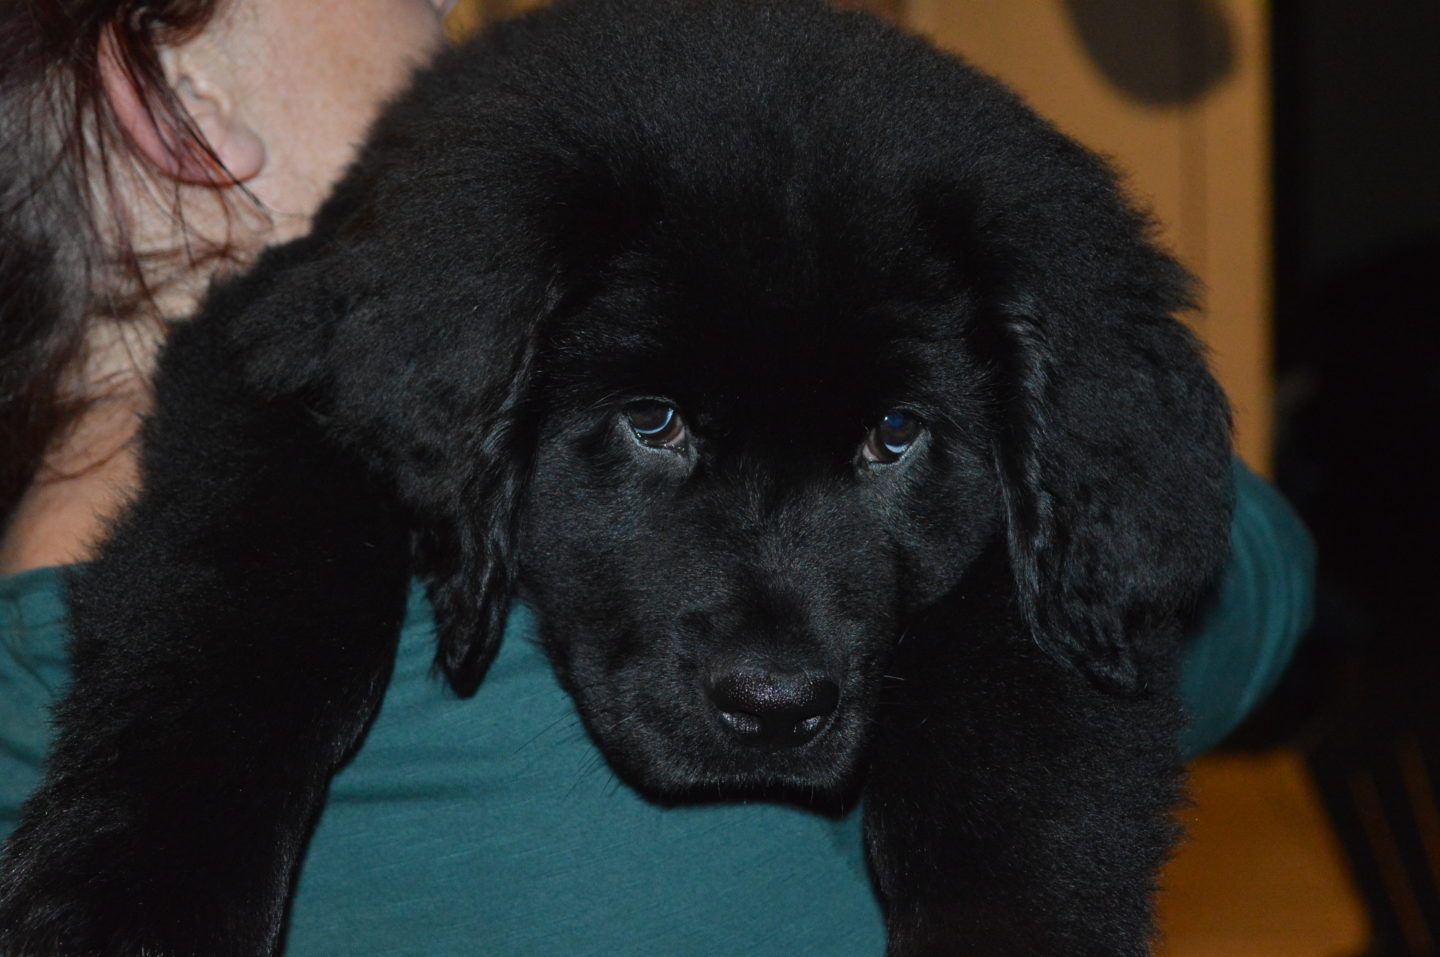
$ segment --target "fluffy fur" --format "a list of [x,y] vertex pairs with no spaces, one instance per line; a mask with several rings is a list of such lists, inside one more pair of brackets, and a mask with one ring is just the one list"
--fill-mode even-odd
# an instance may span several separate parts
[[[864,796],[867,844],[894,954],[1133,955],[1148,954],[1154,879],[1171,843],[1180,776],[1173,669],[1183,626],[1227,553],[1228,414],[1191,336],[1172,316],[1186,305],[1186,274],[1154,246],[1105,167],[975,70],[871,19],[804,0],[588,0],[509,23],[443,60],[388,112],[310,237],[267,254],[255,270],[213,293],[200,319],[177,329],[158,376],[158,411],[146,430],[145,489],[90,572],[74,583],[75,676],[47,777],[7,848],[0,888],[0,938],[7,954],[265,954],[275,946],[293,873],[332,771],[358,743],[384,688],[409,576],[426,581],[438,615],[438,665],[462,694],[481,682],[513,595],[539,609],[544,644],[604,754],[632,785],[661,801],[764,795],[834,804]],[[923,424],[901,456],[872,462],[877,423],[895,409]],[[662,407],[684,420],[682,441],[646,444],[635,412]]]

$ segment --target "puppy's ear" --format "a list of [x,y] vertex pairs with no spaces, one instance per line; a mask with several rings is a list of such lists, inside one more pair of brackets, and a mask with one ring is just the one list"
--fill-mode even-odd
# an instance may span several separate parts
[[451,506],[416,533],[416,554],[434,611],[437,631],[436,664],[458,695],[474,694],[499,648],[518,573],[517,536],[518,515],[528,480],[534,431],[521,420],[532,355],[525,352],[473,453],[476,467],[470,477],[456,488]]
[[212,295],[211,314],[230,313],[223,321],[235,352],[243,357],[247,381],[266,398],[299,397],[329,439],[352,454],[406,511],[413,534],[413,574],[425,583],[434,608],[438,641],[436,664],[459,694],[473,694],[498,648],[516,576],[516,514],[529,470],[531,430],[523,421],[535,328],[554,302],[547,270],[518,256],[457,277],[446,274],[447,261],[427,263],[424,252],[388,239],[367,243],[365,237],[329,248],[319,239],[307,239],[271,252],[258,270]]
[[1149,679],[1148,658],[1163,659],[1175,649],[1136,642],[1140,637],[1165,645],[1178,638],[1177,627],[1199,603],[1227,552],[1230,503],[1229,417],[1225,401],[1189,331],[1171,316],[1139,311],[1082,296],[1069,305],[1082,314],[1058,315],[1059,306],[1026,299],[1012,303],[999,323],[1005,420],[995,449],[1008,520],[1009,548],[1020,610],[1037,643],[1073,664],[1110,692],[1140,691]]

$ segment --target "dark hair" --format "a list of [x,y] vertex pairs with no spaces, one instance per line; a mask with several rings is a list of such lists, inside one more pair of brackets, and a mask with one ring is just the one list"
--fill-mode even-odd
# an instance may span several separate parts
[[143,161],[116,119],[102,84],[102,56],[108,54],[137,90],[154,123],[179,143],[212,163],[217,161],[165,80],[159,49],[197,34],[213,18],[223,0],[8,0],[0,4],[0,231],[0,489],[0,530],[35,474],[48,446],[85,406],[87,398],[66,387],[65,378],[83,359],[88,320],[102,311],[120,318],[145,315],[138,307],[152,298],[140,257],[133,248],[116,189],[116,170]]

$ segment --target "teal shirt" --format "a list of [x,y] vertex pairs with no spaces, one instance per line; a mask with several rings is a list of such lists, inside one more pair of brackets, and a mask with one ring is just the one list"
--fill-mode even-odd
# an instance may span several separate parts
[[[836,821],[786,807],[756,804],[663,810],[647,803],[615,779],[591,742],[534,639],[533,619],[525,607],[514,607],[499,656],[475,699],[459,701],[432,677],[433,629],[429,608],[418,590],[412,592],[393,677],[379,715],[356,758],[338,774],[300,875],[285,951],[289,957],[495,954],[507,957],[613,955],[874,957],[884,952],[883,922],[865,870],[858,815]],[[1272,688],[1308,620],[1314,556],[1309,539],[1284,502],[1261,482],[1241,469],[1232,561],[1215,608],[1187,656],[1183,685],[1192,723],[1182,744],[1192,756],[1218,741]],[[60,573],[46,568],[0,581],[0,836],[14,827],[21,801],[37,783],[50,735],[47,710],[67,679]]]

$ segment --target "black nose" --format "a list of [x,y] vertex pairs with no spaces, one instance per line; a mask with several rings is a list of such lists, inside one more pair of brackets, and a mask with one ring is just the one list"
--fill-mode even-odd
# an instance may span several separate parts
[[725,674],[706,684],[708,695],[723,725],[743,744],[759,747],[785,748],[800,746],[817,735],[839,703],[839,689],[835,682],[814,673],[787,673],[755,669],[742,669]]

